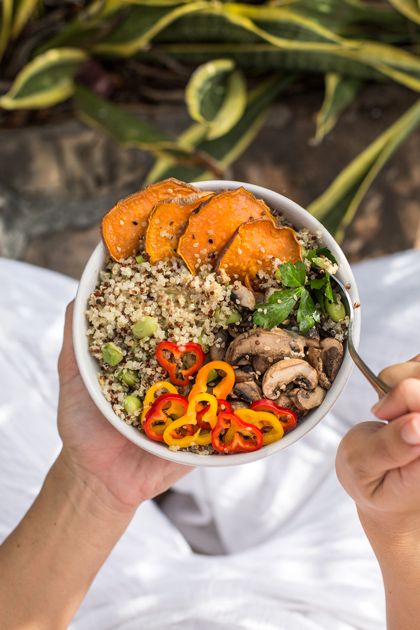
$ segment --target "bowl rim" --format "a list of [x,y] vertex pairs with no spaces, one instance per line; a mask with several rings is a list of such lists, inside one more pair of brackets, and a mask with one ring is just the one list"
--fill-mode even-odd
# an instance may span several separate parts
[[[101,240],[92,253],[83,271],[76,294],[73,316],[73,343],[77,363],[81,376],[90,396],[98,409],[115,428],[128,439],[150,453],[170,461],[190,466],[220,467],[238,465],[260,460],[293,444],[310,432],[328,413],[342,392],[350,376],[353,365],[346,343],[342,365],[322,404],[307,415],[295,429],[280,440],[255,451],[229,455],[201,455],[189,452],[173,450],[162,444],[149,439],[134,427],[127,424],[117,416],[101,391],[97,376],[99,369],[97,362],[89,353],[86,333],[88,326],[86,318],[87,299],[96,285],[99,272],[103,267],[106,255],[106,250]],[[261,186],[232,180],[210,180],[192,183],[197,188],[218,191],[237,188],[242,186],[266,202],[270,208],[277,209],[288,218],[294,226],[307,228],[311,232],[317,234],[323,244],[333,251],[339,263],[338,277],[350,286],[349,292],[353,301],[359,303],[359,294],[352,270],[341,248],[332,236],[320,222],[297,203],[281,194]],[[360,336],[361,317],[360,308],[355,309],[352,331],[354,342],[357,348]],[[288,214],[297,214],[292,219]]]

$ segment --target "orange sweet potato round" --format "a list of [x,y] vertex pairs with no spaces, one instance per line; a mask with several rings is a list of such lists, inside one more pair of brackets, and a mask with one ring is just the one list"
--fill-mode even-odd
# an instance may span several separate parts
[[162,260],[176,256],[176,252],[180,236],[184,231],[191,213],[207,200],[215,193],[208,193],[203,195],[195,193],[187,197],[183,197],[161,201],[155,205],[150,215],[146,232],[145,249],[149,257],[152,264]]
[[156,203],[164,199],[189,195],[193,193],[202,194],[199,190],[190,185],[173,178],[169,178],[151,185],[119,201],[104,217],[102,221],[102,236],[107,249],[114,260],[118,261],[135,254],[139,246],[139,239],[145,235],[148,217]]
[[231,240],[219,256],[217,263],[217,268],[223,270],[232,278],[237,278],[248,284],[253,282],[259,269],[272,273],[273,259],[277,258],[282,262],[296,262],[301,259],[301,246],[297,240],[295,231],[288,227],[277,227],[272,220],[260,219],[242,224],[236,231]]
[[204,264],[215,264],[217,257],[241,224],[251,219],[258,219],[264,217],[269,220],[271,216],[269,208],[263,201],[258,199],[251,193],[242,187],[216,194],[208,201],[200,206],[197,212],[191,215],[184,233],[179,239],[178,252],[191,272],[195,273],[196,269]]

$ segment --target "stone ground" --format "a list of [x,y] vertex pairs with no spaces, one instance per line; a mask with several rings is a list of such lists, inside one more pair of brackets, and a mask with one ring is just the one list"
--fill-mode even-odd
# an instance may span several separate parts
[[[225,177],[263,185],[286,195],[304,206],[319,195],[338,172],[372,140],[403,113],[416,100],[413,94],[398,87],[373,85],[366,88],[358,100],[343,116],[336,128],[321,145],[314,147],[307,142],[314,132],[313,120],[322,100],[322,92],[297,93],[275,106],[259,136],[230,170]],[[377,178],[362,203],[358,213],[346,231],[343,247],[350,260],[357,261],[413,247],[420,248],[420,135],[417,131],[402,145]],[[55,270],[77,278],[100,236],[97,222],[84,229],[60,229],[30,237],[20,255],[23,260]],[[158,113],[163,126],[169,126],[174,116],[173,109],[161,107]],[[120,149],[126,157],[131,153]],[[132,190],[140,187],[133,183]]]

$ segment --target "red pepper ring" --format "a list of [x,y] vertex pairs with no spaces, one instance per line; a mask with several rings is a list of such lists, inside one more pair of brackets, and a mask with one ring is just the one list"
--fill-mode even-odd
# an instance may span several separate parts
[[257,411],[265,411],[273,413],[279,420],[283,426],[285,433],[291,431],[296,427],[297,421],[297,416],[291,409],[279,406],[273,400],[263,399],[254,401],[251,405],[251,409]]
[[263,445],[263,433],[255,426],[244,422],[232,412],[223,412],[218,415],[217,422],[212,432],[212,445],[217,452],[224,454],[229,454],[254,451],[260,449]]
[[143,423],[143,428],[147,436],[154,441],[163,442],[163,434],[167,426],[173,421],[185,415],[188,407],[188,402],[186,398],[178,394],[165,394],[158,397],[147,413]]
[[[192,342],[178,345],[169,341],[162,341],[157,344],[155,352],[156,359],[163,368],[168,372],[171,382],[176,385],[185,386],[190,383],[190,377],[197,372],[203,365],[205,358],[204,352],[200,344]],[[195,358],[194,364],[187,368],[182,368],[182,359],[187,354],[193,354]],[[174,359],[168,358],[165,353],[169,353]]]
[[[196,415],[197,422],[197,426],[204,430],[211,430],[211,427],[209,423],[202,420],[203,416],[209,409],[209,405],[205,405],[202,409],[198,411]],[[217,399],[218,407],[218,414],[222,412],[233,412],[232,406],[227,400],[221,399]]]

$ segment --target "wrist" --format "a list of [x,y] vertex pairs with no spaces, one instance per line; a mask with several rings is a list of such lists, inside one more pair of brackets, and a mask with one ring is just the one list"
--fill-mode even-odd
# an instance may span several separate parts
[[419,559],[420,557],[420,513],[402,513],[386,512],[357,507],[359,518],[363,528],[380,563],[382,559],[393,557],[395,554],[402,559],[407,555],[412,555],[414,550],[419,550]]
[[114,496],[102,481],[97,476],[78,465],[64,447],[50,471],[49,475],[60,486],[60,492],[66,496],[74,505],[83,505],[85,511],[94,518],[104,521],[112,520],[129,522],[134,514],[136,508],[131,505],[124,503]]

